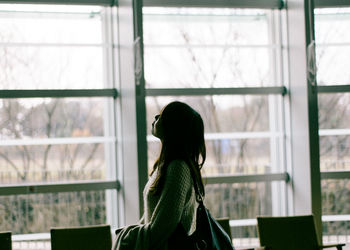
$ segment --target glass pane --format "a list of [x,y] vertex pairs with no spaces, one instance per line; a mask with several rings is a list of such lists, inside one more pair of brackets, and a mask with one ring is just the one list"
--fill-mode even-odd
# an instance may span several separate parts
[[268,34],[269,11],[265,10],[243,9],[217,9],[213,8],[209,9],[203,8],[149,8],[143,8],[144,42],[146,45],[177,44],[219,44],[223,45],[228,44],[268,44],[269,41]]
[[318,94],[319,124],[319,129],[345,129],[350,128],[350,93],[341,93],[337,94]]
[[103,52],[102,48],[96,47],[29,47],[25,46],[17,47],[12,47],[0,46],[0,89],[51,89],[104,88],[103,75]]
[[321,184],[322,186],[322,211],[323,215],[333,215],[335,216],[326,219],[326,221],[324,217],[323,226],[323,235],[324,243],[340,243],[349,242],[350,238],[349,234],[350,230],[350,190],[350,179],[338,179],[336,180],[322,180]]
[[250,132],[269,131],[269,107],[268,96],[236,95],[231,96],[227,95],[221,96],[213,95],[215,96],[192,96],[162,97],[146,97],[147,113],[147,130],[150,135],[151,131],[151,126],[155,115],[159,114],[160,110],[169,103],[173,101],[181,101],[186,103],[195,109],[201,115],[204,122],[205,132],[210,133]]
[[315,31],[316,39],[317,43],[324,44],[337,43],[346,42],[350,42],[350,35],[348,31],[350,27],[350,8],[333,8],[327,9],[315,9]]
[[345,135],[341,136],[320,136],[320,158],[321,170],[323,171],[346,170],[350,170],[350,162],[349,158],[350,152],[350,135]]
[[350,214],[350,179],[338,179],[336,180],[322,180],[321,185],[322,183],[322,207],[323,215],[341,215]]
[[90,143],[83,144],[72,144],[54,145],[50,144],[46,145],[31,146],[29,145],[0,147],[0,184],[11,184],[31,182],[47,182],[85,180],[115,179],[108,174],[105,156],[106,147],[112,147],[112,144]]
[[[188,104],[200,113],[204,121],[206,136],[207,157],[205,166],[203,170],[203,175],[238,174],[252,174],[277,172],[277,169],[272,167],[271,152],[271,141],[274,140],[272,136],[269,132],[269,101],[267,96],[210,96],[190,97],[146,97],[147,108],[148,140],[148,166],[151,169],[160,152],[160,144],[158,139],[150,135],[152,123],[155,115],[159,114],[160,110],[171,101],[177,100],[182,101]],[[252,135],[255,132],[263,132],[263,135],[259,134]]]
[[[272,189],[273,185],[269,183],[260,182],[262,183],[246,183],[224,184],[216,184],[206,185],[206,192],[205,203],[213,216],[217,218],[226,217],[233,219],[247,219],[256,218],[256,215],[272,215],[272,198],[282,194],[281,187],[285,184],[281,183],[276,183],[281,190]],[[274,211],[278,213],[280,211]]]
[[[270,138],[265,139],[228,139],[206,140],[206,150],[207,152],[206,161],[202,171],[202,176],[215,176],[229,174],[263,174],[277,171],[272,169],[272,165],[270,155]],[[153,139],[148,142],[148,161],[149,171],[151,171],[154,163],[159,156],[161,145],[158,139]]]
[[[348,46],[323,46],[317,48],[317,81],[319,85],[345,85],[350,84],[350,75],[348,74],[348,70],[350,67],[350,63],[348,59],[350,56],[350,42]],[[349,27],[350,30],[350,24]]]
[[151,88],[199,88],[222,87],[266,86],[271,84],[271,67],[269,59],[270,55],[269,49],[265,48],[227,48],[223,47],[219,48],[213,48],[209,47],[205,48],[185,47],[173,48],[159,47],[145,48],[145,71],[146,87]]
[[38,98],[34,99],[6,99],[0,100],[0,166],[0,183],[45,182],[104,179],[114,179],[116,176],[109,176],[111,165],[109,161],[112,156],[107,153],[112,152],[114,145],[113,129],[109,129],[113,124],[113,116],[107,112],[112,105],[112,98]]
[[264,139],[228,139],[206,140],[207,157],[205,165],[202,171],[205,176],[215,175],[213,176],[229,174],[259,174],[270,173],[272,172],[270,154],[270,138]]
[[[322,223],[323,227],[323,244],[336,244],[350,242],[350,222],[349,220],[347,221],[327,221]],[[345,249],[347,248],[342,248]]]
[[330,85],[349,84],[350,82],[349,74],[347,74],[350,65],[348,59],[350,55],[350,35],[348,31],[350,28],[350,8],[334,8],[330,9],[315,9],[315,26],[317,61],[318,70],[317,79],[319,85]]
[[112,104],[112,98],[61,98],[57,99],[51,98],[38,98],[34,99],[4,99],[0,100],[0,134],[1,144],[5,144],[4,140],[9,139],[32,139],[74,137],[110,136],[107,131],[104,131],[104,125],[109,123],[107,114],[108,106]]
[[102,43],[102,32],[101,28],[102,22],[101,14],[102,8],[98,6],[50,5],[32,5],[10,4],[0,4],[0,43],[69,43],[92,44]]
[[274,67],[271,60],[274,52],[273,45],[270,38],[270,11],[264,10],[238,9],[172,8],[143,8],[143,15],[145,54],[145,71],[146,87],[151,88],[213,87],[232,87],[276,85],[272,72]]
[[[231,227],[232,238],[233,244],[236,249],[253,249],[252,246],[256,247],[260,245],[260,242],[258,236],[257,228],[254,224],[254,226],[239,226]],[[256,236],[251,236],[254,235]]]
[[[321,171],[345,170],[350,170],[350,162],[348,158],[350,151],[350,93],[340,93],[338,94],[319,94],[319,111],[320,143]],[[329,130],[326,134],[324,130]]]
[[6,231],[10,231],[14,234],[41,233],[49,232],[51,227],[61,227],[82,226],[102,224],[107,224],[106,213],[106,196],[108,192],[113,192],[114,196],[116,191],[88,191],[64,193],[34,194],[36,195],[20,195],[4,196],[0,197],[0,228]]

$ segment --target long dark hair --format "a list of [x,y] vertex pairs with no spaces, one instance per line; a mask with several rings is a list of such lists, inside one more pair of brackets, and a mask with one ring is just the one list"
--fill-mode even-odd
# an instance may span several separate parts
[[172,160],[184,160],[190,168],[191,174],[195,181],[196,188],[199,193],[199,198],[197,194],[197,200],[203,198],[205,194],[203,182],[200,171],[206,159],[206,150],[204,138],[204,126],[203,121],[199,113],[198,113],[188,105],[181,102],[176,101],[170,103],[163,108],[159,118],[161,123],[162,135],[162,147],[159,157],[154,164],[152,173],[158,168],[159,173],[150,189],[151,194],[159,194],[163,186],[167,167]]

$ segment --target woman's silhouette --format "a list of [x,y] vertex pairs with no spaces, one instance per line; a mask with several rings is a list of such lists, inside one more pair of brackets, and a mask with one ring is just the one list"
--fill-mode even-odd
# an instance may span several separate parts
[[188,235],[195,231],[196,223],[196,211],[197,205],[196,198],[196,193],[194,189],[194,180],[200,195],[204,198],[204,186],[202,180],[200,171],[206,158],[206,151],[204,137],[204,128],[203,121],[200,115],[188,105],[184,103],[175,101],[170,103],[163,108],[159,115],[155,115],[155,119],[152,125],[152,134],[160,139],[162,145],[159,157],[154,164],[152,172],[144,190],[144,214],[139,225],[134,225],[126,227],[118,231],[114,249],[168,249],[169,239],[173,238],[175,230],[179,232],[179,228]]

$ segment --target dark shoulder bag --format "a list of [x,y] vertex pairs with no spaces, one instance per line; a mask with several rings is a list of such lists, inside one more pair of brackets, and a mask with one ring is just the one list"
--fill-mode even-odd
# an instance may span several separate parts
[[186,232],[181,223],[179,223],[176,229],[169,239],[168,242],[168,249],[171,250],[234,250],[232,243],[231,238],[224,230],[220,225],[211,215],[206,207],[204,206],[203,199],[199,192],[194,177],[193,179],[196,195],[198,197],[197,201],[199,204],[197,209],[196,220],[196,230],[192,235],[188,236]]

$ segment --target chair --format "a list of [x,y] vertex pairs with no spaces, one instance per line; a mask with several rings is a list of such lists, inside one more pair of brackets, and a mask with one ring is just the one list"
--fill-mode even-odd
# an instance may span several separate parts
[[[232,238],[231,228],[230,227],[229,222],[229,218],[220,218],[216,219],[216,220],[228,235]],[[235,248],[238,250],[264,250],[263,246],[258,248],[237,248],[239,249]]]
[[109,225],[100,225],[96,226],[79,227],[67,228],[53,228],[50,230],[51,238],[51,250],[111,250],[112,246],[112,242],[111,229]]
[[261,247],[263,245],[266,249],[277,250],[312,250],[335,247],[339,250],[346,244],[322,245],[318,243],[317,235],[313,215],[306,215],[304,216],[298,216],[276,217],[257,217],[257,221],[258,233]]
[[0,232],[0,250],[12,250],[12,243],[11,236],[11,232]]
[[229,218],[220,218],[216,219],[216,220],[228,235],[232,238],[231,231],[229,223]]

